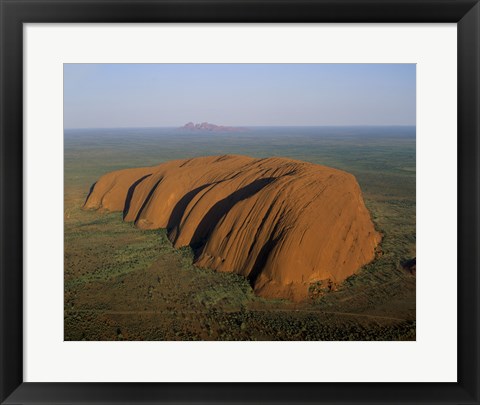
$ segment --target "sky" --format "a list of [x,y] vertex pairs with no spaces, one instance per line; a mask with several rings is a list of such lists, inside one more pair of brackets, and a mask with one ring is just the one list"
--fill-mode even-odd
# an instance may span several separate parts
[[64,64],[64,128],[166,127],[177,127],[189,122],[210,122],[218,125],[241,126],[389,125],[416,125],[416,64]]

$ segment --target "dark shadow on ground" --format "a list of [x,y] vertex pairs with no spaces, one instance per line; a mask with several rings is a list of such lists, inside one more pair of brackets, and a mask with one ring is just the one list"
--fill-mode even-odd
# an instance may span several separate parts
[[412,275],[416,275],[416,257],[413,258],[408,260],[407,260],[401,263],[403,269],[407,272]]

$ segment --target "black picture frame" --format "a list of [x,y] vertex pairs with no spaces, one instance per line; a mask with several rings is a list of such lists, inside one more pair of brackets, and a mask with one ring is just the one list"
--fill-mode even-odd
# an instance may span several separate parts
[[[0,325],[0,400],[2,404],[84,404],[223,403],[321,403],[350,404],[357,403],[408,404],[479,404],[479,222],[479,143],[480,9],[479,0],[257,0],[96,0],[0,0],[1,28],[0,56],[1,60],[1,90],[0,185],[1,189],[0,280],[1,314]],[[299,23],[318,22],[398,22],[427,23],[448,22],[457,24],[458,36],[458,383],[208,383],[23,383],[23,133],[23,23],[64,23],[97,22],[107,23],[182,22],[257,22],[268,23],[291,22]]]

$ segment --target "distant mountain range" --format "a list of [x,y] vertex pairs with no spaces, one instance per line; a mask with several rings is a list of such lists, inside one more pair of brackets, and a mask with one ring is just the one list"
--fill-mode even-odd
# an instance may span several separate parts
[[241,127],[236,127],[217,125],[211,123],[205,122],[195,124],[193,122],[189,122],[178,129],[195,131],[226,132],[238,132],[245,131],[248,129]]

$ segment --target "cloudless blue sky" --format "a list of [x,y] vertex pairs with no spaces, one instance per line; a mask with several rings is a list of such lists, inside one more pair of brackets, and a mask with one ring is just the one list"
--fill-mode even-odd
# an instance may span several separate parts
[[140,127],[181,126],[189,121],[198,122],[206,121],[221,125],[253,126],[270,125],[416,125],[416,64],[64,64],[64,128]]

